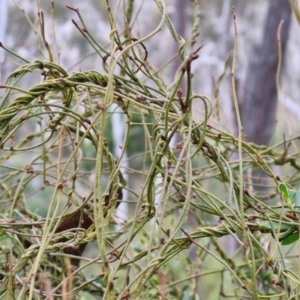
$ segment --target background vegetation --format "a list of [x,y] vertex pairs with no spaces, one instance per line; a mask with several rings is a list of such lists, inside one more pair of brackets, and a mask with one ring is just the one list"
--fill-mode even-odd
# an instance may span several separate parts
[[[299,299],[299,177],[297,115],[288,111],[291,106],[296,113],[298,106],[292,99],[299,96],[299,76],[296,72],[299,47],[298,28],[294,19],[284,32],[280,16],[270,13],[274,7],[264,0],[229,8],[235,2],[223,1],[222,6],[213,1],[190,1],[182,8],[182,1],[136,1],[132,0],[79,3],[46,1],[10,3],[8,7],[8,32],[13,32],[1,45],[3,51],[1,87],[3,91],[0,108],[0,239],[1,280],[0,295],[5,299]],[[257,49],[264,41],[263,26],[267,10],[275,23],[265,33],[273,37],[268,43],[273,54],[273,69],[259,81],[272,82],[271,96],[264,94],[262,88],[250,88],[249,76],[257,76],[248,64],[250,55],[259,56]],[[252,110],[244,103],[247,89],[276,102],[273,106],[254,107],[264,116],[271,112],[274,120],[263,126],[263,117],[251,116]],[[256,142],[252,130],[251,122],[263,131],[266,126],[269,135]],[[287,19],[293,11],[298,21],[300,14],[296,1],[286,2]],[[252,50],[249,36],[255,37],[262,42]],[[260,60],[262,66],[267,66],[267,60]],[[253,28],[249,29],[249,20],[253,20]]]

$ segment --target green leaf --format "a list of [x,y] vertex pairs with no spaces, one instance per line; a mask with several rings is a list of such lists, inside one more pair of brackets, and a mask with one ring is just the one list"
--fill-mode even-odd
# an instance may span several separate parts
[[295,230],[295,227],[294,226],[290,228],[289,229],[279,235],[279,241],[281,241],[281,242],[291,235]]
[[289,200],[289,192],[287,187],[285,183],[281,182],[278,186],[279,193],[280,192],[281,192],[285,200]]
[[295,232],[297,233],[294,233],[290,235],[282,241],[282,245],[289,245],[295,242],[299,239],[299,232]]
[[288,188],[285,183],[281,182],[278,186],[278,189],[280,193],[281,193],[283,197],[286,201],[286,204],[291,208],[292,208],[292,204],[290,200],[290,194]]
[[134,249],[137,253],[141,253],[142,251],[142,249],[138,247],[135,247]]

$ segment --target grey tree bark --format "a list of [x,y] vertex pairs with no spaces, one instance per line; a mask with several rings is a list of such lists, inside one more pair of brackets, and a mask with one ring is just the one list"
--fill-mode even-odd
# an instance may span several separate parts
[[268,145],[272,136],[275,122],[277,102],[276,73],[278,63],[279,53],[278,49],[277,32],[281,20],[284,20],[281,35],[281,40],[282,58],[284,56],[288,40],[291,20],[291,9],[288,0],[270,0],[265,26],[261,43],[259,45],[255,45],[250,59],[243,90],[240,94],[241,106],[240,104],[242,122],[245,134],[247,135],[247,140],[259,144]]

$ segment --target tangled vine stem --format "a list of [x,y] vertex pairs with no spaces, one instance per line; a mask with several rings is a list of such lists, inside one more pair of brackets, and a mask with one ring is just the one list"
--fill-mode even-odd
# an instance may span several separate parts
[[[100,295],[105,299],[143,299],[149,294],[149,285],[156,293],[159,289],[157,277],[166,268],[172,272],[173,257],[180,260],[183,254],[192,258],[191,249],[196,251],[198,259],[209,262],[207,254],[223,265],[218,272],[221,276],[228,271],[236,284],[236,297],[250,296],[254,299],[266,294],[266,289],[275,294],[279,292],[271,286],[275,277],[282,294],[293,295],[291,285],[299,279],[288,273],[280,241],[287,236],[298,232],[299,214],[298,202],[293,207],[278,196],[277,184],[283,180],[274,174],[271,167],[289,165],[299,173],[298,153],[290,153],[289,147],[281,148],[285,143],[294,143],[299,135],[272,147],[259,146],[237,138],[220,125],[211,127],[212,116],[217,107],[207,96],[196,94],[193,90],[193,75],[190,68],[201,53],[202,45],[189,53],[185,41],[178,36],[161,0],[155,0],[162,15],[160,22],[154,31],[141,39],[131,37],[130,24],[132,19],[134,1],[130,0],[128,5],[125,36],[115,28],[115,19],[107,3],[106,7],[111,29],[111,53],[104,49],[90,33],[78,9],[68,8],[76,13],[82,25],[72,21],[102,59],[103,73],[93,70],[69,74],[58,64],[38,60],[26,63],[8,76],[6,84],[1,86],[5,91],[0,108],[0,192],[1,196],[0,237],[7,242],[9,250],[5,249],[7,270],[1,273],[1,296],[10,293],[18,295],[19,299],[28,294],[30,299],[61,297],[82,292]],[[160,77],[148,60],[153,59],[144,42],[155,37],[165,22],[178,45],[178,53],[182,61],[171,87]],[[116,124],[112,124],[111,116],[116,113],[122,114],[125,134],[119,157],[113,152],[111,132]],[[253,192],[253,184],[246,172],[259,168],[269,177],[270,194],[260,195]],[[236,240],[238,254],[246,263],[237,264],[216,239],[230,235]],[[86,257],[83,251],[87,243],[97,241],[96,258]],[[197,101],[202,103],[203,111],[201,123],[194,120],[193,108]],[[197,1],[193,1],[196,11],[191,43],[194,45],[199,23]],[[132,206],[132,212],[124,217],[118,215],[120,201]],[[44,14],[40,14],[43,41],[49,54],[53,60],[53,52],[45,38]],[[274,253],[264,246],[265,236],[276,240],[276,249]],[[93,265],[97,265],[98,274],[89,277],[80,272]],[[283,179],[287,184],[297,185],[300,178],[298,174]],[[219,97],[219,87],[226,72],[226,67],[217,82],[215,94]],[[170,277],[168,285],[170,295],[178,293]],[[23,78],[32,86],[21,90],[19,82]],[[42,83],[35,83],[34,72],[41,72]],[[33,213],[46,204],[47,208],[43,216]],[[187,280],[193,280],[194,269],[188,267]],[[263,288],[253,280],[260,276],[264,277]],[[121,166],[129,151],[129,168]],[[271,205],[264,200],[278,197],[276,204]],[[133,178],[126,182],[123,172],[129,173]],[[241,161],[233,160],[239,149]],[[180,136],[180,142],[173,144],[175,135]],[[112,104],[117,104],[119,110],[111,111]],[[184,81],[186,88],[185,93],[179,88]],[[129,196],[123,197],[123,190],[129,191]],[[45,288],[50,281],[51,293]],[[174,282],[186,279],[175,277]],[[192,225],[185,221],[193,219]]]

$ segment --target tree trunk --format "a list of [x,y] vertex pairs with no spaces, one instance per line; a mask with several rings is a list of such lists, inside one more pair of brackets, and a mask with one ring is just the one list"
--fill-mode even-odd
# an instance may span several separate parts
[[288,39],[291,20],[291,9],[288,0],[270,0],[270,3],[261,44],[254,47],[252,55],[250,59],[243,91],[243,93],[240,97],[241,101],[241,115],[244,132],[247,137],[247,141],[253,142],[260,144],[268,145],[270,141],[273,131],[275,122],[277,101],[276,74],[279,56],[277,36],[277,31],[281,20],[285,20],[281,31],[281,41],[282,57],[284,57]]

